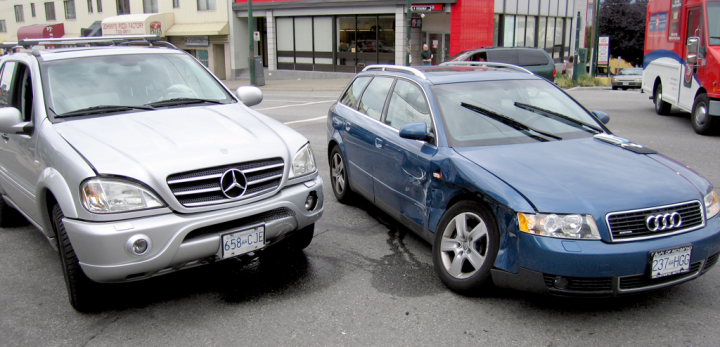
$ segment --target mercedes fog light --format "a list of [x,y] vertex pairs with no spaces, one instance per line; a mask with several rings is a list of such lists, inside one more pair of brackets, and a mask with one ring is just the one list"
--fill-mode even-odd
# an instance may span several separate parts
[[317,193],[313,190],[307,197],[305,202],[305,206],[306,210],[311,211],[316,207],[318,198],[317,197]]
[[132,236],[128,239],[125,245],[126,252],[131,255],[136,256],[140,256],[146,254],[151,248],[151,241],[149,237],[145,235],[140,234]]

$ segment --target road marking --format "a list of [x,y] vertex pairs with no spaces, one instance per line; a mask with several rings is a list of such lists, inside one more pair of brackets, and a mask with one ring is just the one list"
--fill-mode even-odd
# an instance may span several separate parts
[[267,108],[255,109],[256,111],[267,110],[283,108],[301,106],[317,104],[324,103],[334,102],[337,100],[325,100],[327,101],[322,101],[306,103],[302,104],[288,105],[272,107]]
[[297,123],[308,122],[315,121],[323,119],[327,119],[327,116],[323,116],[321,117],[320,117],[309,119],[295,121],[287,122],[283,123],[286,125]]

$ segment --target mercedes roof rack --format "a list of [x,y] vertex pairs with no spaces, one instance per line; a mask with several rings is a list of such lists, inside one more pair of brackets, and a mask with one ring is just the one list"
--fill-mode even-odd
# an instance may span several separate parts
[[475,67],[473,66],[482,67],[496,67],[512,69],[517,71],[524,72],[530,74],[534,73],[522,67],[515,65],[503,63],[491,62],[464,61],[458,62],[445,62],[440,64],[439,66],[464,66]]
[[427,79],[425,75],[419,70],[415,68],[399,65],[370,65],[366,67],[361,71],[379,70],[384,71],[394,71],[392,70],[403,72],[407,72],[424,79]]
[[19,40],[17,44],[18,45],[28,48],[32,46],[47,44],[51,45],[72,44],[109,43],[114,45],[123,44],[127,42],[139,41],[148,43],[151,46],[156,43],[163,42],[158,35],[119,35],[117,36],[105,36],[83,37],[51,38],[23,39]]

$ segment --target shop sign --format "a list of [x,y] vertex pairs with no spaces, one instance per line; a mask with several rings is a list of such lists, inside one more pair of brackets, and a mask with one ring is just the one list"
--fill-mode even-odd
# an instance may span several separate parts
[[443,11],[444,9],[444,4],[422,4],[420,5],[411,5],[411,10],[417,12],[426,12],[439,11]]
[[160,21],[154,21],[150,23],[150,34],[157,34],[158,36],[162,36],[162,25]]
[[186,36],[185,39],[185,46],[201,46],[205,47],[209,46],[209,37],[207,36]]
[[599,37],[598,58],[598,65],[608,65],[609,61],[609,49],[610,37],[606,36],[601,36],[603,37]]
[[140,34],[145,34],[145,22],[121,22],[119,23],[102,23],[102,29],[104,34],[117,35]]

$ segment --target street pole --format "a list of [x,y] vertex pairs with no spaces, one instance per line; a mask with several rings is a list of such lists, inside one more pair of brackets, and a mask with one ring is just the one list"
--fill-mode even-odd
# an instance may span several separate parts
[[249,42],[249,59],[250,85],[254,86],[256,85],[255,74],[255,70],[254,57],[255,59],[254,50],[254,28],[253,23],[252,4],[252,0],[248,0],[248,20]]
[[599,35],[599,12],[600,2],[599,0],[595,0],[594,7],[595,12],[594,27],[594,38],[593,57],[593,61],[591,69],[591,76],[594,77],[596,76],[597,62],[598,55],[598,51],[599,43],[598,45]]
[[411,9],[411,0],[408,0],[407,3],[407,32],[406,53],[406,66],[410,66],[411,46],[411,18],[412,14]]
[[577,15],[576,32],[576,37],[573,67],[573,73],[571,77],[573,83],[577,83],[578,70],[577,66],[579,63],[578,58],[579,44],[580,40],[579,37],[581,29],[581,13],[579,10]]

